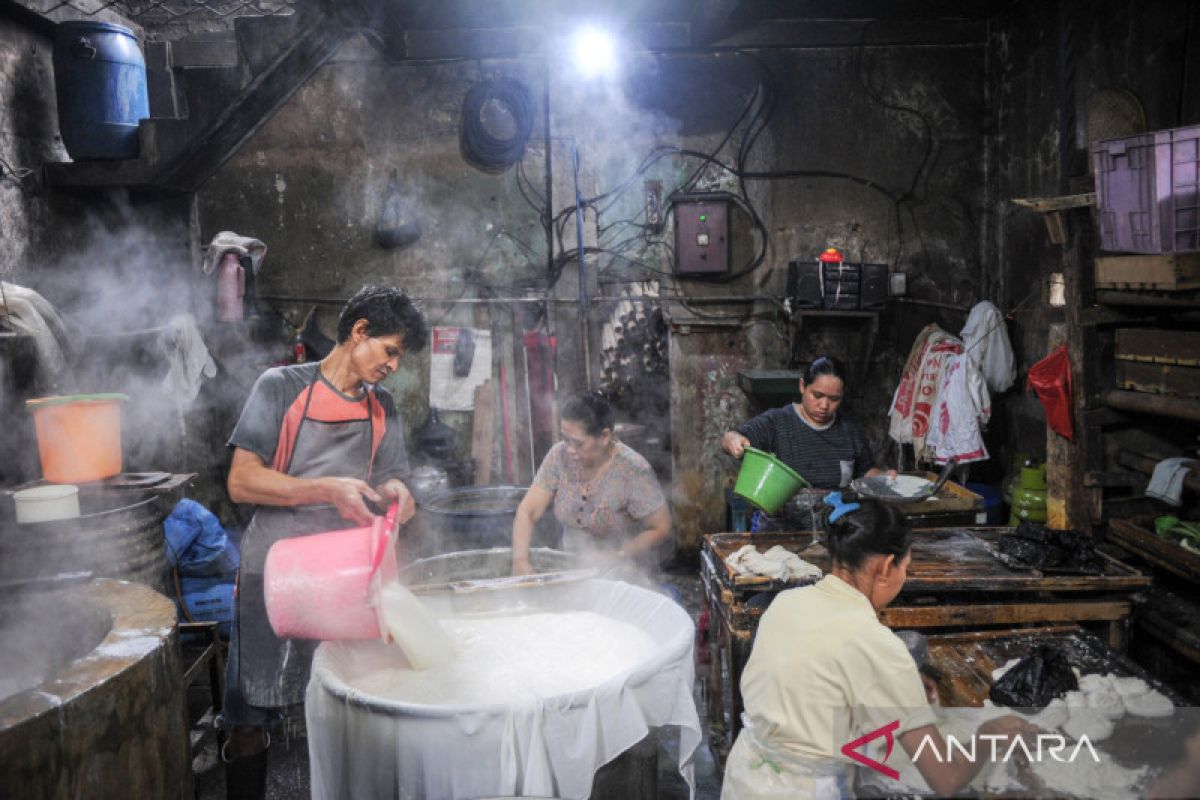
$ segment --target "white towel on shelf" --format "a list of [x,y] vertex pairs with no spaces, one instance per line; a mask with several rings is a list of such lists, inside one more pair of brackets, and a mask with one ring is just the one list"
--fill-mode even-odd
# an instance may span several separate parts
[[1161,461],[1155,466],[1151,479],[1145,491],[1146,496],[1160,500],[1174,506],[1180,506],[1184,478],[1195,460],[1186,458],[1169,458]]
[[251,261],[252,273],[257,275],[267,251],[267,246],[260,240],[252,237],[242,236],[230,231],[222,231],[215,236],[205,252],[202,267],[204,275],[211,274],[226,252],[232,251],[241,256],[248,256]]
[[755,545],[748,544],[726,557],[726,563],[740,575],[761,575],[786,582],[803,577],[811,576],[819,579],[823,574],[819,567],[803,560],[799,556],[780,545],[775,545],[764,553],[760,553]]
[[987,301],[978,302],[971,310],[966,323],[960,334],[969,356],[980,368],[990,390],[994,392],[1003,392],[1013,385],[1016,375],[1015,359],[1003,315],[995,305]]

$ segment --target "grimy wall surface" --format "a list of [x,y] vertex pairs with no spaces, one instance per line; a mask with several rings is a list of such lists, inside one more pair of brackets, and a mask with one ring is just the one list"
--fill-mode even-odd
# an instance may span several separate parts
[[[1184,46],[1196,12],[1184,1],[1145,4],[1111,1],[1098,4],[1010,4],[986,21],[814,23],[796,45],[627,54],[620,79],[609,85],[587,84],[564,65],[540,56],[412,62],[385,58],[363,40],[353,40],[244,145],[198,195],[194,230],[191,197],[144,193],[76,192],[45,187],[37,174],[0,176],[0,274],[44,290],[92,331],[120,333],[162,326],[175,311],[192,309],[206,325],[212,285],[196,275],[195,247],[223,229],[260,237],[271,247],[256,287],[274,345],[253,356],[264,366],[287,357],[289,330],[316,304],[320,326],[331,334],[337,303],[367,281],[394,282],[424,299],[431,321],[490,329],[511,390],[497,401],[497,432],[506,414],[517,442],[528,428],[520,332],[544,328],[557,336],[559,393],[601,382],[601,331],[624,287],[655,282],[669,323],[669,365],[657,378],[671,412],[650,420],[671,444],[671,487],[685,547],[720,525],[715,499],[734,474],[715,446],[721,432],[758,409],[734,386],[739,369],[792,367],[824,352],[846,359],[854,377],[848,405],[883,458],[886,405],[914,336],[929,321],[957,333],[971,304],[984,298],[1016,313],[1010,328],[1022,370],[1045,354],[1048,329],[1062,314],[1046,305],[1044,283],[1061,259],[1036,215],[1014,209],[1008,198],[1087,190],[1090,100],[1103,90],[1129,89],[1143,106],[1149,130],[1196,121],[1195,59]],[[737,211],[732,245],[735,269],[752,260],[767,237],[762,265],[732,283],[711,286],[671,276],[673,231],[643,228],[646,181],[659,181],[663,198],[681,188],[743,192],[762,221],[763,232]],[[50,30],[25,20],[0,15],[0,155],[17,168],[64,159],[53,103]],[[882,311],[871,355],[863,360],[864,320],[791,319],[780,314],[788,260],[814,257],[825,246],[838,246],[853,260],[883,262],[908,276],[909,298]],[[532,132],[521,169],[486,175],[463,161],[459,144],[463,97],[473,84],[500,75],[516,77],[530,88]],[[975,474],[995,481],[1012,451],[1039,452],[1045,427],[1035,401],[1016,390],[997,398],[988,443],[996,457]],[[417,356],[391,381],[412,431],[428,412],[428,356]],[[373,235],[393,180],[407,218],[421,227],[421,239],[406,248],[381,249]],[[582,312],[575,238],[573,153],[578,155],[585,224],[587,313]],[[743,154],[744,184],[729,172],[663,146],[711,154],[732,166],[750,138],[754,146]],[[537,456],[517,446],[502,477],[528,482]],[[249,326],[212,334],[230,352]],[[470,416],[449,414],[465,454]],[[496,297],[539,300],[518,305],[477,302]],[[83,371],[95,391],[104,361]],[[212,415],[213,453],[226,433]],[[235,407],[239,398],[220,396],[209,408]],[[244,377],[256,364],[247,362],[230,371]]]
[[[572,147],[580,157],[580,190],[585,198],[606,195],[584,214],[590,296],[612,295],[625,282],[657,280],[670,321],[670,418],[651,421],[670,433],[680,537],[685,547],[720,526],[718,498],[734,472],[716,453],[721,432],[755,411],[735,386],[739,368],[784,368],[823,352],[841,356],[864,381],[851,389],[851,406],[882,451],[885,405],[913,337],[928,320],[961,327],[966,313],[921,305],[891,306],[883,313],[870,361],[862,361],[865,321],[807,320],[799,332],[779,315],[789,259],[813,259],[826,246],[840,247],[853,260],[882,262],[907,273],[912,298],[966,308],[983,296],[984,27],[967,24],[926,34],[882,25],[863,30],[859,43],[752,52],[644,54],[629,57],[616,84],[590,85],[540,58],[429,63],[386,61],[361,42],[349,45],[253,137],[200,193],[201,239],[227,229],[260,237],[272,248],[256,288],[290,319],[301,319],[316,298],[345,299],[365,281],[392,282],[423,298],[433,320],[492,328],[501,349],[518,329],[544,323],[558,336],[558,388],[572,391],[585,383],[573,214],[559,214],[573,205]],[[761,266],[730,284],[715,286],[673,278],[670,234],[642,236],[644,181],[659,180],[665,198],[705,164],[694,156],[656,151],[664,145],[712,154],[749,104],[749,111],[716,158],[731,166],[760,107],[765,124],[746,160],[746,193],[763,221],[768,245]],[[501,74],[527,83],[535,106],[533,133],[521,170],[489,176],[462,161],[458,138],[464,94],[474,83]],[[422,237],[406,249],[384,250],[372,236],[393,174]],[[411,428],[427,414],[427,368],[420,357],[392,381]],[[547,273],[561,274],[543,319],[501,307],[440,302],[545,292]],[[739,269],[756,254],[763,237],[741,216],[734,225],[733,260]],[[739,191],[737,178],[711,165],[690,184],[694,190]],[[561,225],[563,240],[549,243],[538,213],[544,203]],[[592,300],[592,337],[611,310],[603,298]],[[681,299],[713,296],[761,299],[699,306]],[[334,304],[317,304],[323,329],[332,333]],[[587,348],[596,384],[599,342]]]

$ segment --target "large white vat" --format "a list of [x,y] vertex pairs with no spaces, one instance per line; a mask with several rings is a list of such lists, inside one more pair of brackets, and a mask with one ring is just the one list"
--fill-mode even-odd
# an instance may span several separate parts
[[424,597],[436,613],[519,611],[590,611],[642,628],[658,646],[644,662],[591,688],[521,707],[496,704],[467,707],[405,703],[369,696],[352,687],[353,680],[378,664],[386,646],[375,642],[329,642],[318,647],[306,698],[306,711],[313,798],[452,798],[524,795],[571,798],[588,798],[595,771],[644,739],[654,727],[680,725],[680,772],[692,784],[692,755],[700,739],[699,721],[692,694],[694,625],[681,606],[660,594],[621,582],[590,580],[582,582],[508,591]]

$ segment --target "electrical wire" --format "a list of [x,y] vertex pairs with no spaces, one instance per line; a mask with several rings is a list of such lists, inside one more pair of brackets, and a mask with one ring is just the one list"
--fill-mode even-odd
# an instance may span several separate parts
[[[533,125],[534,103],[531,93],[524,83],[509,77],[501,77],[479,83],[470,88],[464,97],[462,129],[460,141],[462,155],[468,163],[489,174],[501,174],[522,159]],[[493,135],[484,124],[482,117],[485,105],[492,101],[505,108],[513,119],[515,130],[512,136],[504,139]]]

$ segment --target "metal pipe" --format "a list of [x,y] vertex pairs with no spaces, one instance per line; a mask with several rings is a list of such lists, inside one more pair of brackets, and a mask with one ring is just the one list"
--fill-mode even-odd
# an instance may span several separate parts
[[1200,421],[1200,401],[1164,395],[1157,395],[1126,390],[1112,389],[1104,392],[1101,396],[1101,402],[1110,407],[1126,411],[1155,414],[1185,420]]
[[583,352],[584,388],[590,390],[592,386],[590,355],[590,302],[588,294],[583,226],[583,200],[579,185],[579,154],[576,142],[572,138],[571,145],[574,190],[575,194],[578,265],[578,293],[580,310],[581,341]]
[[[746,296],[739,295],[694,297],[633,295],[627,296],[600,296],[590,298],[590,302],[607,304],[625,302],[662,303],[673,303],[697,305],[768,303],[782,308],[783,304],[777,297],[760,295]],[[436,305],[523,304],[527,303],[561,305],[576,305],[579,301],[538,296],[534,297],[453,298],[411,297],[414,302]],[[349,298],[338,298],[280,295],[258,295],[258,299],[268,302],[332,305],[343,306]]]

